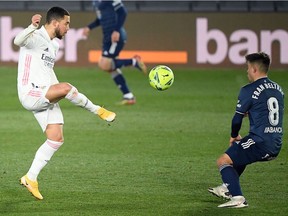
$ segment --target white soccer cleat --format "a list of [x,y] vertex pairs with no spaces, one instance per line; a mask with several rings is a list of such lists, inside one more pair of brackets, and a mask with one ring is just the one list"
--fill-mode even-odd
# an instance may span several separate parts
[[226,185],[224,184],[221,185],[217,187],[207,189],[209,190],[207,191],[214,195],[221,198],[228,200],[231,199],[232,196],[231,195]]
[[244,196],[235,196],[231,198],[231,200],[225,203],[218,206],[220,208],[241,208],[248,207],[248,202],[247,204],[246,200]]

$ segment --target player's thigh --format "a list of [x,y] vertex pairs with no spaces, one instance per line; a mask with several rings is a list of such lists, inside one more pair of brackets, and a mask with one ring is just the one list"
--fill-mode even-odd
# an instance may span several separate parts
[[20,101],[24,108],[25,108],[30,111],[40,111],[48,109],[52,104],[50,102],[45,96],[49,88],[49,87],[42,88],[38,88],[32,87],[34,88],[29,89],[25,95],[20,98]]
[[62,83],[58,83],[50,86],[45,96],[51,103],[55,103],[62,99],[68,94],[72,87],[72,85],[68,83],[64,82]]
[[[55,104],[54,104],[49,108],[45,110],[39,111],[34,111],[33,113],[41,128],[43,132],[46,132],[47,126],[51,124],[62,125],[64,124],[64,120],[62,112],[58,103],[57,103]],[[63,136],[62,131],[60,131],[62,135],[60,136]],[[59,132],[57,136],[58,138],[59,134]],[[54,140],[53,138],[52,140]]]
[[263,161],[263,157],[265,157],[266,153],[261,149],[257,146],[261,146],[261,142],[256,143],[256,142],[252,137],[248,136],[247,136],[240,140],[242,141],[236,143],[236,142],[230,147],[229,147],[225,153],[230,157],[233,163],[233,165],[238,166],[246,165],[259,161]]
[[125,43],[125,41],[121,40],[117,41],[119,42],[105,42],[103,45],[102,52],[102,56],[110,58],[116,58],[120,53],[124,47]]
[[114,64],[113,59],[117,58],[122,50],[124,46],[124,41],[120,40],[120,41],[112,43],[111,42],[107,42],[103,44],[102,56],[100,57],[99,62],[98,64],[101,69],[109,72],[115,69],[113,65]]

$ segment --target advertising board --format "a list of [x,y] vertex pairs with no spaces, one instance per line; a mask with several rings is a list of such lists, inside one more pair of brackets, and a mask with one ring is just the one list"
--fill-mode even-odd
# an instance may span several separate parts
[[[203,68],[216,67],[218,68],[241,67],[245,64],[244,56],[248,53],[263,51],[271,55],[274,68],[286,68],[288,65],[288,29],[286,21],[288,18],[288,14],[284,13],[165,13],[153,13],[129,13],[125,25],[128,35],[127,43],[120,57],[131,57],[135,54],[140,54],[145,62],[152,65],[159,64],[179,65],[183,67]],[[93,12],[72,12],[70,30],[62,41],[59,41],[60,45],[60,49],[57,60],[57,65],[72,66],[95,66],[101,54],[102,37],[100,29],[93,30],[87,39],[82,34],[82,28],[90,22],[94,20],[95,16]],[[17,33],[30,24],[31,17],[35,13],[27,12],[1,12],[0,17],[0,65],[15,65],[17,62],[19,48],[13,45],[13,39]],[[44,18],[46,14],[42,14]]]

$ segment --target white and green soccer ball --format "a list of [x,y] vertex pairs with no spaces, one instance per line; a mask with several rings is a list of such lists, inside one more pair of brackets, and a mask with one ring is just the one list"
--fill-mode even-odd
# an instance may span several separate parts
[[164,65],[157,65],[159,66],[155,66],[149,73],[149,82],[152,87],[158,90],[162,91],[167,89],[171,87],[174,81],[174,75],[172,70],[168,67]]

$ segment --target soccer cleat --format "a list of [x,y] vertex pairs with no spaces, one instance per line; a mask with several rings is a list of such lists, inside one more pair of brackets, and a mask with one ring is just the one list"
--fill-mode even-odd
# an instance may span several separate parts
[[231,195],[228,189],[225,185],[222,184],[222,185],[212,188],[209,188],[208,191],[209,192],[214,195],[221,198],[228,200],[231,199],[232,196]]
[[113,122],[115,120],[116,114],[113,112],[109,111],[102,107],[97,111],[98,116],[102,119],[108,122]]
[[120,103],[120,105],[134,105],[136,102],[136,98],[134,97],[130,99],[128,98],[123,98],[123,99]]
[[145,74],[147,74],[147,68],[143,61],[142,61],[140,56],[139,55],[136,55],[133,57],[136,61],[136,63],[135,67],[137,68]]
[[235,196],[231,198],[231,200],[225,203],[218,206],[220,208],[241,208],[248,207],[248,203],[247,203],[245,198],[243,197],[245,196]]
[[44,199],[43,198],[43,197],[40,193],[38,189],[38,183],[37,181],[33,181],[28,179],[27,175],[23,176],[20,180],[20,184],[24,186],[31,192],[34,197],[40,200]]

